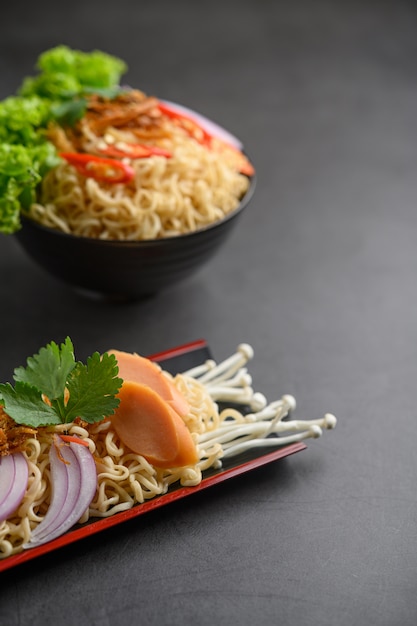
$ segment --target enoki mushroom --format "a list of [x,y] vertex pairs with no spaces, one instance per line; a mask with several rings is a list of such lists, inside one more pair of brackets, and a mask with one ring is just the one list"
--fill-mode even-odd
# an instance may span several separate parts
[[[282,446],[312,438],[320,437],[324,430],[335,428],[337,420],[333,414],[327,413],[321,419],[303,420],[288,419],[297,406],[293,395],[284,395],[278,400],[268,403],[263,393],[255,392],[252,386],[252,379],[246,368],[248,361],[253,358],[253,348],[247,344],[240,344],[235,354],[217,364],[212,358],[202,364],[183,373],[185,379],[190,378],[202,384],[213,401],[218,414],[218,423],[197,436],[197,444],[200,454],[200,465],[202,470],[210,466],[221,467],[221,459],[231,458],[250,449]],[[221,404],[231,403],[235,406],[222,409]]]

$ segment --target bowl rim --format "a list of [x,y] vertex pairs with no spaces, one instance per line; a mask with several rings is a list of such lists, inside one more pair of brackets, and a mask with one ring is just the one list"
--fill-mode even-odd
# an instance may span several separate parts
[[22,211],[20,215],[21,221],[21,229],[14,234],[18,236],[24,225],[29,224],[31,228],[68,240],[87,242],[92,242],[96,245],[102,246],[119,245],[126,248],[139,246],[143,247],[160,246],[168,242],[173,243],[186,240],[191,240],[198,237],[204,233],[215,230],[231,220],[244,210],[252,198],[257,184],[257,178],[256,173],[247,177],[250,182],[248,189],[240,201],[238,206],[219,220],[196,230],[184,234],[155,239],[132,240],[120,239],[105,239],[76,235],[64,232],[42,224],[31,218]]

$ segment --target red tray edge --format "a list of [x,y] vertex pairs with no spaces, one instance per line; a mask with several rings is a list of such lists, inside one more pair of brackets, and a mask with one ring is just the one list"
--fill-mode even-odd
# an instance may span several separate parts
[[179,500],[244,473],[301,451],[307,447],[303,442],[288,445],[239,465],[235,466],[217,474],[203,479],[199,485],[192,487],[183,487],[157,497],[107,518],[103,518],[85,525],[43,545],[6,558],[0,562],[0,572],[4,571],[13,567],[97,533],[161,507],[174,501]]
[[[107,518],[101,518],[96,521],[88,523],[55,539],[48,543],[35,548],[28,549],[18,554],[7,557],[0,561],[0,572],[5,571],[23,563],[90,536],[175,501],[196,493],[234,477],[305,449],[307,447],[304,443],[300,442],[277,448],[272,451],[202,479],[199,485],[191,487],[181,487],[128,509]],[[148,358],[156,361],[173,357],[207,346],[207,341],[200,339],[168,350],[150,355]]]

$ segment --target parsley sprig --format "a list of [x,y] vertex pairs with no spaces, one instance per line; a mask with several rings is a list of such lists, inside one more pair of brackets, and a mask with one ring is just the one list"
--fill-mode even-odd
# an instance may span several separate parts
[[75,360],[73,344],[68,336],[61,345],[51,342],[39,350],[37,354],[28,358],[26,367],[19,367],[14,370],[14,387],[9,383],[0,383],[0,401],[5,411],[16,423],[33,427],[71,423],[77,417],[89,423],[101,421],[104,417],[112,415],[119,404],[119,400],[116,396],[123,381],[118,376],[118,366],[115,356],[105,353],[101,355],[97,352],[88,357],[86,364]]

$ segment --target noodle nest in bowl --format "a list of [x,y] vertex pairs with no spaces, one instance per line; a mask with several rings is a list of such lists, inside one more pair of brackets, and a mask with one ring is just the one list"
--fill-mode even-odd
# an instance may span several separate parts
[[[124,159],[134,170],[134,178],[128,183],[104,183],[82,175],[71,165],[65,161],[48,173],[42,181],[37,200],[31,207],[29,215],[33,220],[43,225],[73,235],[101,239],[137,241],[166,238],[191,233],[211,225],[221,220],[237,208],[250,185],[250,179],[239,171],[238,153],[233,150],[213,150],[195,140],[169,119],[164,124],[164,136],[158,140],[158,145],[170,151],[172,157],[153,155],[147,158]],[[83,146],[92,153],[104,138],[107,143],[132,142],[130,131],[109,127],[106,131],[105,137],[95,136],[90,128],[83,126]]]

